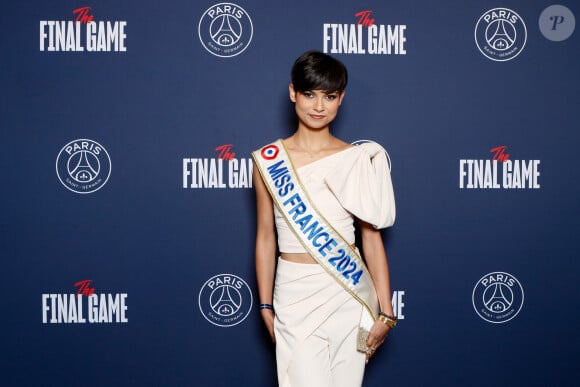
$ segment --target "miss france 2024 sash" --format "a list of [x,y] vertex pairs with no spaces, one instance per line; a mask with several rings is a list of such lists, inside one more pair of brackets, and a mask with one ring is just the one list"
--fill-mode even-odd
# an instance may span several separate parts
[[366,352],[366,338],[378,315],[379,305],[372,279],[365,264],[360,256],[318,211],[303,186],[294,168],[281,139],[252,153],[253,158],[269,192],[274,202],[284,217],[290,228],[307,251],[326,271],[330,275],[363,306],[357,343],[357,349],[361,352]]

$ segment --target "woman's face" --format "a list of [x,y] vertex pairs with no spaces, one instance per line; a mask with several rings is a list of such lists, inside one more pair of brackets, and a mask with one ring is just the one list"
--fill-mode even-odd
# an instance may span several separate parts
[[335,118],[344,96],[344,92],[333,92],[329,93],[322,90],[314,90],[301,92],[295,91],[292,83],[289,88],[290,94],[290,98],[295,104],[295,109],[298,117],[301,124],[311,129],[323,129],[328,127]]

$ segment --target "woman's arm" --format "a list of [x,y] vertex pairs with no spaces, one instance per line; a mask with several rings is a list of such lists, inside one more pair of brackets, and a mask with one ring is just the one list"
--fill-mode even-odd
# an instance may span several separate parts
[[387,257],[384,246],[381,233],[371,225],[365,222],[360,221],[361,236],[363,253],[376,290],[379,301],[381,311],[389,315],[393,316],[393,311],[391,299],[390,278]]
[[[255,261],[259,300],[259,304],[272,304],[273,300],[273,290],[276,262],[276,240],[273,207],[273,203],[270,195],[266,187],[256,166],[254,164],[253,183],[256,194],[257,210],[257,224],[255,250]],[[262,309],[260,312],[271,336],[273,341],[275,341],[274,332],[274,312],[270,309]]]
[[[391,299],[390,278],[387,257],[384,247],[381,232],[366,222],[360,221],[360,225],[363,254],[377,293],[381,311],[390,316],[394,316]],[[374,351],[383,343],[390,329],[387,325],[377,319],[371,330],[366,345]],[[372,353],[366,356],[369,359]]]

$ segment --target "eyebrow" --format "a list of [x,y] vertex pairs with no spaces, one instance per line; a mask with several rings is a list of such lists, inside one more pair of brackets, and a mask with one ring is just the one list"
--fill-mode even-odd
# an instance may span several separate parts
[[314,89],[309,89],[311,90],[306,90],[303,92],[317,92],[315,91],[321,92],[327,95],[333,94],[340,93],[339,90],[329,91],[330,90]]

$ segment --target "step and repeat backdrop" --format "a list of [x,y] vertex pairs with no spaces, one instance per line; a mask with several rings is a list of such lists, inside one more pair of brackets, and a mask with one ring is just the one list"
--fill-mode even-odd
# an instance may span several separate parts
[[393,304],[400,323],[368,366],[364,386],[573,386],[580,376],[579,302],[580,162],[580,42],[575,19],[580,13],[577,1],[354,1],[270,1],[37,0],[5,3],[1,14],[0,101],[2,188],[1,212],[2,300],[1,337],[3,356],[0,384],[9,386],[276,386],[274,351],[258,313],[253,259],[255,216],[251,152],[270,141],[291,135],[297,124],[287,90],[291,63],[304,51],[314,49],[331,54],[345,63],[351,76],[344,103],[332,130],[346,141],[374,140],[384,145],[390,158],[397,203],[397,223],[383,233],[391,267]]

